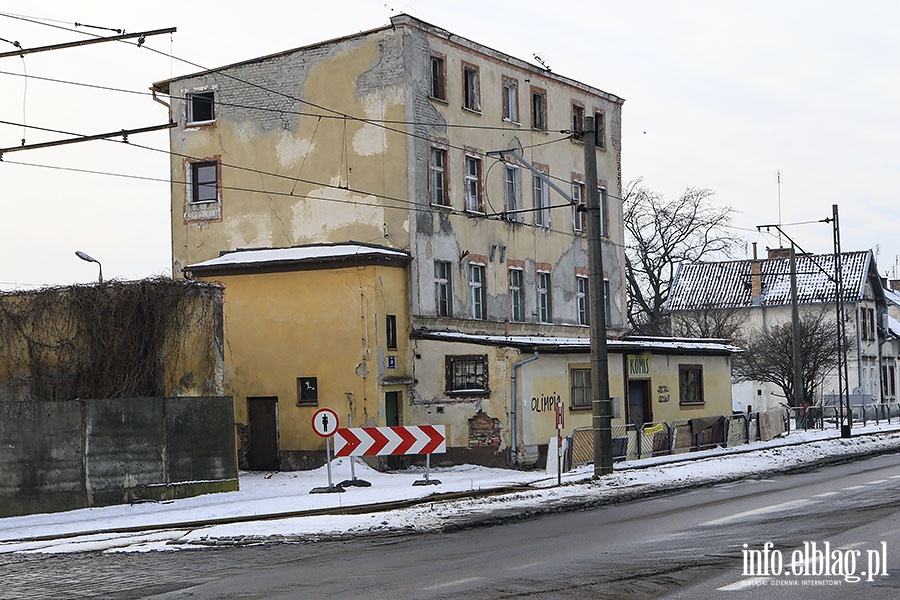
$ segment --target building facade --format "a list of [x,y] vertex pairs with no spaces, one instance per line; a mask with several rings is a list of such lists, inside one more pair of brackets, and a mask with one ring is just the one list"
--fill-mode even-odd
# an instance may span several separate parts
[[[377,425],[433,422],[447,424],[452,452],[484,462],[505,462],[524,441],[512,392],[511,366],[530,355],[531,349],[517,344],[484,344],[484,336],[557,338],[587,341],[590,317],[585,201],[592,185],[602,190],[602,242],[608,335],[616,339],[625,331],[624,242],[621,194],[621,98],[405,15],[398,15],[386,27],[156,83],[153,90],[170,96],[171,136],[173,272],[220,281],[226,286],[226,337],[250,341],[266,328],[284,326],[277,338],[286,352],[307,353],[321,371],[282,362],[280,392],[263,395],[293,398],[296,378],[317,376],[323,390],[326,377],[349,383],[362,372],[378,375],[373,386],[354,394],[354,421]],[[339,267],[344,283],[304,260],[273,259],[264,279],[245,249],[298,250],[322,244],[382,248],[409,257],[402,271],[352,263]],[[274,361],[259,361],[233,350],[229,383],[239,417],[251,421],[250,400],[259,396],[249,377],[272,377]],[[308,430],[308,420],[292,406],[277,416],[280,462],[298,464],[293,452],[321,451],[325,444]],[[360,343],[357,326],[345,327],[342,318],[365,320],[377,332],[390,314],[396,317],[398,343],[393,368],[371,334]],[[585,181],[585,145],[579,139],[587,115],[596,122],[598,181]],[[305,307],[308,290],[315,289],[333,299],[308,305],[306,332],[285,323],[298,315],[289,290],[302,288]],[[316,335],[343,349],[331,360],[317,350]],[[278,303],[281,310],[258,322],[254,303]],[[339,385],[328,399],[342,415],[350,409]],[[351,308],[346,290],[359,288],[366,302]],[[431,334],[463,334],[466,339],[431,340]],[[224,271],[227,260],[250,265]],[[569,378],[567,362],[558,376]],[[371,281],[359,287],[356,275]]]

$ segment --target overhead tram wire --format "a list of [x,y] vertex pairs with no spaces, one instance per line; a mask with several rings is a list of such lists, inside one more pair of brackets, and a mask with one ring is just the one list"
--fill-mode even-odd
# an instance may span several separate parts
[[[224,72],[222,67],[212,69],[186,59],[153,48],[146,43],[140,44],[126,40],[117,40],[117,41],[142,48],[168,58],[173,59],[206,72],[213,72],[218,75],[298,103],[304,104],[333,114],[335,118],[344,118],[382,128],[386,130],[425,141],[432,141],[427,136],[387,126],[384,122],[360,117],[343,112],[339,110],[295,97],[291,95],[235,76]],[[0,13],[0,16],[4,16],[66,31],[99,38],[103,36],[61,26],[12,15],[8,13]],[[449,148],[464,151],[471,151],[466,148],[449,144],[445,144]],[[496,127],[497,130],[507,131],[508,128]],[[414,125],[417,123],[399,122],[403,124]],[[438,127],[446,127],[447,125],[434,124]],[[308,116],[321,116],[313,113]]]

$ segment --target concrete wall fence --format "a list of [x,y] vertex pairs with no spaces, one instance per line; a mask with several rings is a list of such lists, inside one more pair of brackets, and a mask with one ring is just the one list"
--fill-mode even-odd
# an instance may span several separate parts
[[57,402],[0,402],[0,517],[60,511],[141,501],[157,501],[239,489],[234,441],[234,418],[232,397],[159,397],[73,400]]

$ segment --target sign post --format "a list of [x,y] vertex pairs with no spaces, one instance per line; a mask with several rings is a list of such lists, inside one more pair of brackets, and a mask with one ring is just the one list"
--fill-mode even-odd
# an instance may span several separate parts
[[[434,479],[430,479],[430,458],[431,454],[429,452],[426,456],[426,468],[425,475],[424,479],[415,480],[412,485],[414,486],[418,486],[437,485],[442,483],[438,480]],[[428,416],[428,424],[430,427],[432,420],[432,416],[429,409]]]
[[[342,481],[339,485],[343,487],[353,486],[358,487],[371,487],[371,482],[357,478],[355,472],[355,456],[348,456],[351,469],[351,479]],[[352,429],[352,414],[348,414],[348,427]]]
[[317,435],[326,439],[326,460],[328,480],[328,487],[320,487],[312,489],[309,493],[337,493],[346,491],[341,485],[334,486],[332,482],[330,439],[338,429],[339,421],[336,412],[328,408],[323,408],[316,411],[313,416],[311,424],[314,431]]
[[556,404],[556,423],[558,446],[557,451],[558,485],[561,485],[561,468],[563,451],[562,453],[562,430],[564,427],[564,407],[563,403],[560,399]]

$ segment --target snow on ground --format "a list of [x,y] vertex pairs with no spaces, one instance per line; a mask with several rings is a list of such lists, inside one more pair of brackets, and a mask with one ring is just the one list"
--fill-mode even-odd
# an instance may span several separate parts
[[[356,477],[371,483],[371,487],[347,487],[344,493],[309,494],[311,489],[328,485],[326,468],[302,472],[240,473],[240,490],[160,503],[140,503],[0,519],[0,553],[18,552],[143,551],[187,549],[237,543],[262,543],[273,540],[294,540],[353,535],[439,530],[502,514],[519,514],[640,496],[654,492],[715,483],[792,468],[827,457],[895,450],[900,451],[900,423],[856,427],[852,439],[840,439],[836,430],[795,432],[775,440],[721,449],[617,463],[613,474],[592,481],[593,465],[582,466],[562,475],[563,485],[557,487],[557,473],[527,472],[468,465],[431,470],[430,478],[441,481],[439,485],[413,486],[412,482],[425,478],[421,468],[389,473],[377,472],[358,460],[355,464]],[[521,492],[429,502],[405,508],[353,515],[333,514],[286,516],[291,513],[423,498],[435,493],[481,491],[512,486],[529,486]],[[343,457],[332,462],[333,483],[350,479],[350,463]],[[222,524],[196,523],[224,519],[251,519],[263,516],[267,518]]]

